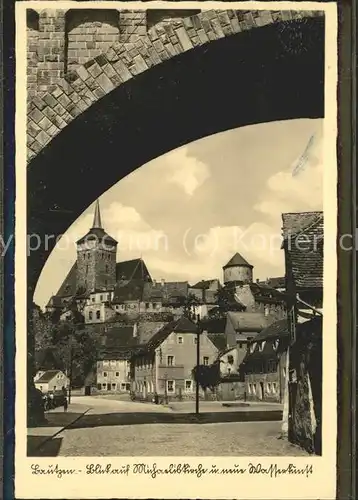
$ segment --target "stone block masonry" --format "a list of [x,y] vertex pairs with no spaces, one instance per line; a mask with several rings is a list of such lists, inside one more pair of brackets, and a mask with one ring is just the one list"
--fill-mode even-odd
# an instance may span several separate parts
[[39,17],[38,45],[37,54],[38,65],[37,68],[37,85],[38,93],[52,92],[62,80],[64,75],[64,60],[65,38],[65,11],[61,10],[46,9],[40,12]]
[[[28,161],[35,157],[63,128],[95,102],[118,86],[150,68],[189,50],[226,37],[238,35],[242,32],[279,22],[294,20],[304,22],[306,18],[322,16],[322,12],[304,11],[256,11],[212,10],[188,17],[170,19],[157,16],[152,22],[156,23],[148,29],[147,18],[149,11],[124,11],[102,10],[96,19],[90,18],[86,10],[80,9],[75,15],[58,9],[39,11],[38,47],[36,55],[34,48],[35,32],[28,36],[28,60],[32,61],[29,70],[30,75],[29,84],[30,97],[28,109]],[[38,63],[36,72],[35,68],[36,56]],[[67,66],[72,68],[69,72]]]
[[71,10],[66,13],[66,23],[65,72],[67,73],[76,69],[91,59],[105,52],[110,46],[119,41],[120,31],[120,13],[116,10],[96,10],[91,9],[85,10],[79,9],[77,10]]

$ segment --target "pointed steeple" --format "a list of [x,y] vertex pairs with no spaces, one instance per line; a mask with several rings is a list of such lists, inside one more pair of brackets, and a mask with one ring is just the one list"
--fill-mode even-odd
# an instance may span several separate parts
[[102,227],[100,211],[99,200],[97,200],[96,203],[95,207],[94,218],[93,222],[92,229],[96,228],[97,229],[103,229]]

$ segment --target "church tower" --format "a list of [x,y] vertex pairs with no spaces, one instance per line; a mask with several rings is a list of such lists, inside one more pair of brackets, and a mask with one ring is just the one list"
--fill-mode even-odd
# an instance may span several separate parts
[[102,225],[99,202],[97,199],[95,207],[94,218],[92,227],[86,235],[77,241],[77,291],[80,292],[106,291],[114,288],[116,281],[116,261],[117,241],[115,240],[105,232]]

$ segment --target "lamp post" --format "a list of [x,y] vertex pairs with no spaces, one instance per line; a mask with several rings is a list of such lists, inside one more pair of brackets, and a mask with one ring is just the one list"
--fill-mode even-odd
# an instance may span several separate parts
[[197,365],[196,372],[196,406],[195,413],[199,415],[199,388],[198,373],[200,362],[200,336],[202,332],[202,329],[200,323],[200,319],[198,318],[197,330],[196,335],[196,348],[197,346],[196,353],[196,367]]

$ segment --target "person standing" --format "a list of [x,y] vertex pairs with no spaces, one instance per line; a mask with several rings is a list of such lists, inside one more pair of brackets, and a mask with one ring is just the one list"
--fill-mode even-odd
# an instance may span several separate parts
[[63,404],[64,408],[64,412],[67,412],[68,406],[68,401],[66,396],[64,399],[64,406]]

